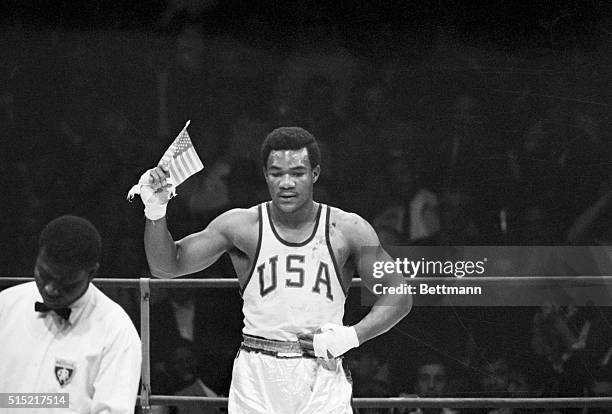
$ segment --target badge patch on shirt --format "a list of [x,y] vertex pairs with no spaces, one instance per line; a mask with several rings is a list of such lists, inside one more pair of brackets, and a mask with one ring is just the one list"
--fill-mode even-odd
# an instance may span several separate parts
[[55,368],[54,367],[55,376],[57,380],[62,387],[66,385],[71,381],[74,376],[75,368],[76,370],[75,364],[67,361],[66,360],[56,359]]

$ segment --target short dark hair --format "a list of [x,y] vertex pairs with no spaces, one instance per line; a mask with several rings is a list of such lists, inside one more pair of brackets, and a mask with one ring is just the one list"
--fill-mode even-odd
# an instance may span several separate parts
[[53,262],[63,265],[72,265],[82,267],[87,267],[92,266],[99,262],[99,258],[101,253],[101,236],[93,224],[89,221],[83,218],[71,215],[65,215],[54,219],[45,226],[39,237],[39,252],[44,248],[45,253]]
[[274,130],[268,134],[263,143],[261,149],[261,159],[263,167],[266,168],[269,155],[272,150],[297,150],[302,148],[306,148],[311,166],[313,168],[320,164],[320,150],[316,139],[311,133],[300,127],[281,127]]

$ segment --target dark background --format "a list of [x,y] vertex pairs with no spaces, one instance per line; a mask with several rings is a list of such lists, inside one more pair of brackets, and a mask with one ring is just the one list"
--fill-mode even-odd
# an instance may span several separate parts
[[[51,218],[68,212],[92,219],[104,236],[103,277],[136,277],[148,274],[142,244],[143,219],[140,202],[128,203],[124,196],[143,171],[155,164],[186,120],[191,119],[190,135],[206,167],[179,188],[179,196],[170,205],[168,218],[175,239],[202,228],[212,217],[229,208],[250,206],[267,198],[258,158],[259,145],[267,133],[279,125],[301,125],[315,134],[323,149],[322,176],[316,199],[362,215],[372,223],[385,243],[431,245],[607,245],[610,238],[610,159],[612,28],[610,1],[432,1],[188,1],[13,1],[0,4],[0,135],[3,178],[0,274],[31,276],[38,233]],[[375,341],[361,353],[391,362],[387,350],[393,349],[399,361],[381,386],[361,394],[396,393],[409,388],[422,352],[440,353],[472,377],[483,374],[482,366],[462,358],[476,340],[479,358],[492,361],[503,347],[517,370],[525,373],[537,356],[532,346],[534,309],[417,309],[390,334]],[[427,205],[437,224],[417,233],[414,225],[398,219],[397,210],[409,211],[421,202]],[[585,365],[572,374],[552,374],[561,385],[554,391],[544,389],[549,380],[531,376],[531,391],[559,395],[565,375],[571,375],[578,395],[583,392]],[[206,302],[211,317],[239,310],[239,295],[225,291]],[[109,292],[137,320],[136,296],[117,290]],[[231,266],[224,260],[196,277],[233,277]],[[470,393],[483,391],[477,379],[457,388]],[[600,337],[610,345],[610,325],[604,317]],[[231,325],[216,330],[239,332],[239,313]],[[571,322],[558,314],[577,336],[582,322]],[[596,320],[591,308],[581,320]],[[220,375],[201,374],[211,384]],[[347,319],[359,317],[362,310],[349,312]],[[360,309],[356,293],[352,309]],[[440,326],[434,334],[426,326]],[[226,384],[215,384],[222,393]]]

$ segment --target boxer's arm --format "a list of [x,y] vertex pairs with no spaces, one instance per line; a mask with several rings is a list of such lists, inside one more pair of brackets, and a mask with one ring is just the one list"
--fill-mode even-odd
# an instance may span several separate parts
[[229,236],[231,227],[236,227],[243,214],[240,210],[231,210],[214,219],[204,230],[187,236],[179,241],[174,241],[168,229],[165,217],[155,221],[147,220],[145,226],[145,233],[144,237],[145,251],[152,275],[162,278],[172,278],[197,272],[206,268],[215,262],[222,254],[230,249],[233,245],[232,241]]
[[[310,355],[328,358],[337,357],[371,339],[389,330],[411,311],[412,303],[412,297],[408,295],[386,295],[379,295],[371,310],[362,320],[352,327],[346,327],[327,324],[321,327],[320,332],[311,332],[299,334],[298,339],[304,351]],[[342,236],[350,251],[350,260],[353,260],[365,287],[372,291],[375,283],[380,283],[384,286],[400,286],[404,281],[403,275],[399,273],[388,274],[379,279],[373,278],[373,266],[376,261],[392,261],[391,257],[384,251],[374,230],[369,223],[357,215],[342,212],[337,222]]]
[[[398,287],[404,283],[404,276],[400,273],[385,274],[382,278],[374,278],[373,271],[375,262],[385,262],[393,260],[380,244],[377,234],[370,224],[362,218],[354,214],[344,213],[348,216],[339,221],[343,233],[350,249],[351,258],[355,263],[358,274],[361,278],[364,286],[372,292],[375,284],[381,284],[387,287],[393,286]],[[365,342],[389,330],[410,312],[413,303],[412,296],[407,294],[379,294],[369,313],[359,322],[354,327],[360,344]]]

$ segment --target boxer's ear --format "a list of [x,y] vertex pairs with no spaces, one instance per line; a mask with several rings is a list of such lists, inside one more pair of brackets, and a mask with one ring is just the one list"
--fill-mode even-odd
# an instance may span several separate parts
[[316,183],[320,175],[320,165],[318,165],[312,169],[312,179],[313,183]]

